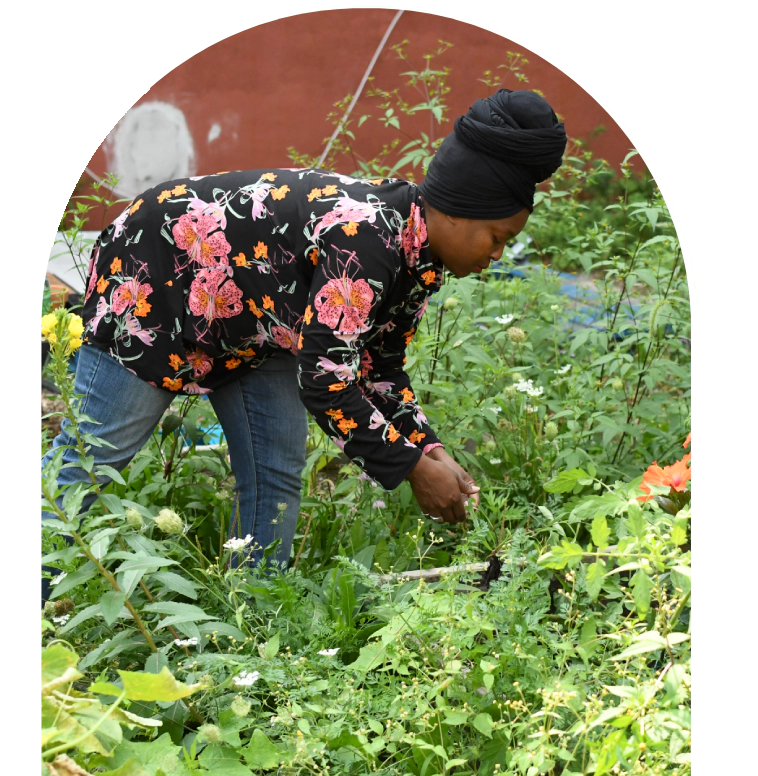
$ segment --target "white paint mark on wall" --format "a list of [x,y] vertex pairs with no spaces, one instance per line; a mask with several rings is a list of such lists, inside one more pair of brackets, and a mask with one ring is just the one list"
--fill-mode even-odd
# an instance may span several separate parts
[[221,127],[218,123],[214,123],[211,127],[208,135],[207,142],[210,143],[217,139],[221,134]]
[[120,177],[119,190],[133,197],[154,185],[171,179],[192,176],[196,173],[194,144],[182,111],[169,103],[154,101],[141,104],[129,110],[108,136],[104,145],[107,169]]

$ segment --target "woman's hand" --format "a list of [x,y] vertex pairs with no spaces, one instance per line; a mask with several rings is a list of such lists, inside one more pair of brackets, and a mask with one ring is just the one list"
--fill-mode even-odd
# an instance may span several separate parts
[[422,455],[418,462],[407,478],[411,485],[414,496],[424,514],[431,517],[440,517],[443,522],[454,523],[466,521],[466,506],[469,497],[477,494],[478,488],[471,482],[465,481],[459,473],[444,462],[434,460],[431,456]]
[[479,507],[480,501],[479,489],[476,485],[472,477],[449,455],[443,447],[438,447],[431,450],[426,455],[431,458],[446,465],[456,473],[461,481],[476,489],[472,492],[470,487],[466,492],[471,498],[475,509]]

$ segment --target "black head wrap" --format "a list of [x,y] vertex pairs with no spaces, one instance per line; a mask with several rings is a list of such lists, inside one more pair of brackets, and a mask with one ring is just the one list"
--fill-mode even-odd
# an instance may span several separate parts
[[546,100],[533,91],[501,89],[485,100],[477,99],[466,114],[455,119],[454,131],[443,140],[430,165],[425,179],[420,187],[420,193],[430,205],[448,215],[474,219],[500,219],[514,215],[525,208],[532,212],[536,184],[550,177],[560,165],[566,145],[566,130]]

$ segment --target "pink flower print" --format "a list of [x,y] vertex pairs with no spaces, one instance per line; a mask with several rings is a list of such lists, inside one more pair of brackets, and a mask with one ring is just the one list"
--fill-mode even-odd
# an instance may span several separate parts
[[370,420],[369,429],[376,429],[383,428],[387,423],[386,419],[380,411],[374,410],[371,416]]
[[257,183],[242,190],[253,200],[252,213],[253,220],[257,220],[266,216],[268,212],[264,202],[274,184],[269,182],[264,183]]
[[426,311],[428,304],[428,297],[414,314],[415,318],[420,321]]
[[202,395],[212,393],[211,389],[202,387],[195,383],[189,383],[184,386],[182,390],[186,393],[192,395]]
[[365,381],[365,386],[369,392],[374,391],[384,394],[385,393],[391,393],[392,389],[394,386],[393,382],[385,381],[375,382]]
[[341,381],[352,381],[354,378],[354,374],[352,368],[346,364],[337,364],[330,360],[324,357],[319,357],[318,367],[327,372],[334,373],[337,378]]
[[230,318],[241,313],[243,305],[241,301],[242,291],[228,276],[225,270],[216,268],[210,269],[206,268],[200,270],[190,286],[189,305],[192,314],[205,317],[208,323],[219,318]]
[[113,221],[112,225],[114,228],[113,239],[118,238],[123,231],[123,226],[125,221],[129,214],[130,206],[127,206],[125,210]]
[[402,245],[408,267],[415,267],[420,254],[420,250],[427,238],[427,230],[425,222],[421,214],[421,210],[415,203],[411,203],[410,215],[401,233]]
[[96,334],[97,328],[101,319],[102,319],[109,310],[108,305],[104,297],[101,296],[98,300],[95,316],[90,320],[89,325],[93,334]]
[[263,347],[268,340],[269,339],[266,331],[262,324],[259,321],[257,324],[257,333],[254,338],[259,347]]
[[198,348],[194,350],[186,352],[187,363],[192,367],[193,373],[193,379],[197,380],[201,379],[210,372],[213,366],[214,359]]
[[336,444],[341,451],[344,451],[345,444],[345,440],[344,440],[340,438],[332,437],[332,441]]
[[153,290],[150,284],[145,283],[143,284],[135,279],[129,279],[120,284],[118,288],[114,291],[111,302],[111,309],[116,315],[120,315],[129,308],[136,306],[135,314],[143,318],[150,310],[151,306],[147,301],[147,297]]
[[371,223],[375,223],[377,209],[369,203],[357,201],[345,196],[339,198],[333,210],[328,212],[319,220],[314,229],[313,236],[314,242],[321,231],[328,227],[338,223],[343,223],[367,221]]
[[142,329],[141,325],[137,318],[130,313],[127,313],[125,320],[125,326],[127,331],[131,336],[135,336],[146,345],[152,346],[152,341],[155,335],[151,330]]
[[86,291],[84,301],[86,302],[91,295],[97,283],[98,276],[94,268],[94,260],[91,260],[90,264],[89,275],[89,280]]
[[366,281],[362,279],[354,281],[343,274],[340,278],[334,278],[328,281],[320,290],[313,301],[318,312],[318,321],[336,330],[341,339],[346,335],[354,338],[357,334],[367,331],[369,327],[365,325],[366,320],[371,309],[374,294]]
[[231,248],[222,231],[216,231],[212,234],[209,233],[218,227],[217,219],[210,215],[183,214],[172,228],[172,232],[177,246],[182,250],[186,251],[190,259],[205,267],[229,264],[228,255]]
[[225,229],[227,224],[226,218],[223,209],[215,202],[208,203],[198,198],[191,198],[190,203],[191,211],[189,215],[194,218],[198,219],[203,216],[209,216],[213,218],[221,229]]
[[298,337],[292,329],[282,326],[273,326],[271,331],[277,345],[282,348],[290,350],[295,355],[297,355],[298,351],[297,345]]
[[416,420],[422,423],[428,423],[427,418],[423,412],[422,413],[421,409],[417,409],[415,417],[416,417]]
[[373,364],[373,360],[371,355],[368,350],[365,350],[361,359],[360,366],[360,373],[362,377],[367,377],[370,373],[372,369]]

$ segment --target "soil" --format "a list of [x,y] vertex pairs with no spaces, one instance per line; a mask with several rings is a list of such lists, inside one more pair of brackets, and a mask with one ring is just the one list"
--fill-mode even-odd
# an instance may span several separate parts
[[[43,416],[51,412],[62,412],[65,407],[64,402],[56,396],[48,393],[42,392],[41,397],[41,415]],[[60,427],[62,419],[61,415],[42,419],[41,424],[42,431],[47,428],[51,437],[57,436],[60,431]]]

